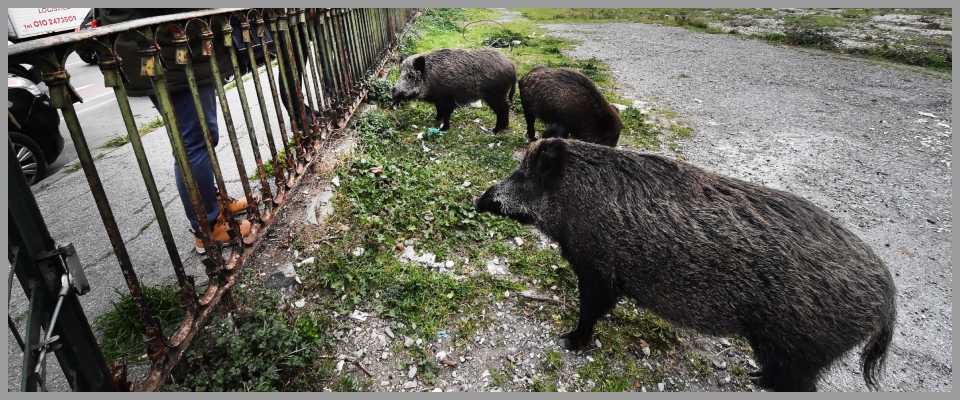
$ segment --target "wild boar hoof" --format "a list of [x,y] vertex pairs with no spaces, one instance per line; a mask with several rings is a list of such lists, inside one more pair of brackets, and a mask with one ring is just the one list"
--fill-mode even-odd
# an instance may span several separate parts
[[590,338],[582,338],[576,334],[576,330],[562,335],[559,337],[563,340],[563,345],[565,349],[572,351],[578,351],[582,350],[587,347]]

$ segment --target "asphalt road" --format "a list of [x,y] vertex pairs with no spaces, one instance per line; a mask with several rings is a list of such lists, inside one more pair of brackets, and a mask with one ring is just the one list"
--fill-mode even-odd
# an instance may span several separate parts
[[[607,63],[625,92],[662,108],[674,110],[695,130],[691,137],[681,141],[681,154],[686,161],[726,175],[785,190],[804,197],[827,210],[871,246],[890,268],[897,288],[898,319],[882,385],[888,391],[952,391],[952,111],[952,82],[947,78],[894,65],[879,64],[823,52],[773,46],[763,42],[724,35],[705,34],[681,28],[622,23],[574,25],[547,25],[553,34],[582,41],[569,55],[582,59],[597,58]],[[859,349],[840,361],[820,382],[820,391],[866,391],[857,360]]]
[[[102,146],[111,139],[126,132],[113,89],[104,86],[103,77],[97,65],[84,63],[75,53],[67,58],[66,66],[72,84],[84,102],[74,104],[85,138],[93,156],[100,154]],[[76,150],[65,122],[61,120],[60,131],[65,140],[64,150],[54,163],[48,166],[48,177],[36,185],[49,185],[65,176],[62,170],[69,167],[78,158]],[[138,126],[146,122],[154,120],[160,116],[147,97],[130,97],[130,103]]]

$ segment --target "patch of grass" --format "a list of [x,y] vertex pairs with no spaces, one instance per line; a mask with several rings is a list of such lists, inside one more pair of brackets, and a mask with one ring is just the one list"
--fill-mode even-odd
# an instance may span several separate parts
[[493,386],[501,388],[505,388],[508,381],[506,375],[496,370],[490,370],[491,382]]
[[860,55],[872,58],[890,61],[896,61],[905,64],[918,66],[932,69],[943,72],[950,72],[952,69],[952,52],[948,49],[935,49],[929,50],[913,48],[909,48],[901,45],[891,46],[886,44],[864,48],[855,48],[847,49],[845,52],[849,54]]
[[120,135],[122,136],[117,136],[107,141],[102,147],[105,148],[111,148],[120,147],[125,144],[129,143],[129,138],[124,135]]
[[[115,291],[119,298],[112,302],[113,309],[102,314],[94,319],[93,325],[100,333],[98,340],[106,359],[111,360],[123,357],[128,357],[136,360],[147,351],[144,341],[145,330],[141,323],[140,317],[132,297],[128,292]],[[143,295],[151,314],[160,318],[160,322],[167,336],[177,329],[183,318],[183,312],[180,308],[175,289],[168,286],[142,286]]]
[[333,326],[333,321],[323,313],[306,311],[297,316],[286,317],[276,311],[282,302],[278,294],[265,288],[249,291],[235,291],[238,303],[245,305],[232,314],[218,316],[199,331],[194,342],[174,371],[175,385],[169,385],[166,390],[191,391],[320,391],[326,385],[336,390],[349,391],[358,389],[353,381],[334,380],[332,372],[335,360],[319,357],[331,349],[334,342],[324,333]]
[[[142,125],[138,130],[139,137],[142,137],[148,133],[149,133],[164,125],[163,121],[159,117]],[[120,147],[130,142],[128,135],[121,135],[111,139],[105,143],[102,147],[107,148],[113,148]]]
[[82,168],[82,166],[79,160],[72,162],[68,167],[64,168],[64,171],[69,174],[70,173],[74,172]]
[[390,80],[377,78],[366,79],[364,83],[368,91],[367,94],[369,102],[382,107],[390,104],[392,100],[390,94],[393,85]]
[[828,33],[821,27],[812,28],[802,27],[789,28],[785,33],[784,41],[786,44],[800,46],[817,48],[826,50],[837,49],[841,41]]
[[769,9],[731,8],[624,8],[616,9],[594,8],[519,8],[525,18],[541,22],[588,22],[625,21],[683,27],[709,33],[740,34],[738,28],[723,30],[710,27],[710,22],[724,22],[736,27],[753,25],[753,17],[782,19],[788,27],[783,33],[754,34],[749,36],[773,43],[809,47],[858,56],[923,67],[942,72],[952,72],[952,46],[948,39],[912,38],[904,37],[904,45],[884,48],[882,44],[866,48],[846,48],[838,38],[831,35],[830,31],[846,27],[849,23],[864,22],[873,16],[893,13],[924,16],[919,21],[926,23],[928,29],[939,29],[952,30],[952,26],[945,26],[934,17],[943,17],[943,12],[924,10],[882,9],[846,9],[835,15],[810,15],[790,14],[791,10],[781,10],[788,13],[782,16],[776,11]]

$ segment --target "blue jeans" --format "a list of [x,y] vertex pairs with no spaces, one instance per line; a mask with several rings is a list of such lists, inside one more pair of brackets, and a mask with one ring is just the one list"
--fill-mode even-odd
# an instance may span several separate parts
[[[202,129],[193,99],[189,90],[170,93],[171,101],[176,117],[177,123],[194,177],[199,189],[202,200],[210,226],[213,226],[220,213],[220,206],[217,196],[218,192],[211,161],[208,155]],[[214,148],[218,142],[218,123],[216,107],[217,103],[216,90],[213,85],[198,86],[198,92]],[[175,178],[180,197],[188,219],[195,234],[199,235],[197,219],[178,164],[174,160]],[[149,96],[159,111],[158,101],[155,96]]]

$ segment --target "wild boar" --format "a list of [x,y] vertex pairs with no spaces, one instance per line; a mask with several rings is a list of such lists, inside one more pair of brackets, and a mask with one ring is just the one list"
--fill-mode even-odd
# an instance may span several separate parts
[[618,109],[612,106],[588,77],[577,71],[566,68],[552,68],[545,66],[537,66],[519,80],[520,99],[527,125],[527,136],[529,141],[537,140],[534,125],[537,117],[548,126],[541,138],[559,137],[564,138],[570,137],[584,141],[615,147],[620,136],[622,124]]
[[885,264],[869,247],[824,210],[796,195],[721,175],[673,159],[555,137],[531,143],[518,169],[474,200],[474,208],[535,226],[556,242],[578,278],[580,309],[578,328],[564,335],[565,348],[576,350],[589,346],[597,319],[611,310],[622,295],[674,324],[714,335],[739,334],[749,342],[762,369],[753,373],[753,381],[761,387],[778,391],[814,391],[821,372],[839,357],[865,341],[861,359],[864,379],[870,389],[878,389],[878,379],[892,338],[896,315],[894,282]]
[[507,128],[509,121],[509,110],[515,91],[517,76],[515,64],[498,50],[490,49],[469,50],[465,49],[439,49],[409,56],[401,62],[399,79],[391,91],[391,97],[395,106],[403,101],[418,100],[434,104],[437,110],[436,121],[443,121],[440,130],[447,132],[450,128],[450,118],[455,108],[467,105],[481,99],[495,112],[497,119],[493,132],[497,133]]

